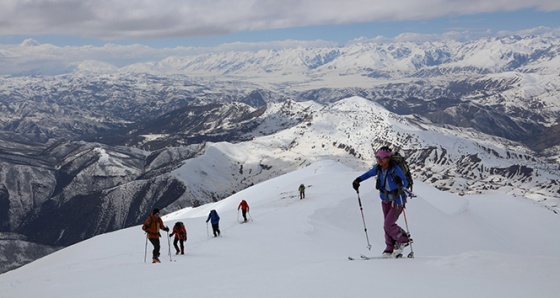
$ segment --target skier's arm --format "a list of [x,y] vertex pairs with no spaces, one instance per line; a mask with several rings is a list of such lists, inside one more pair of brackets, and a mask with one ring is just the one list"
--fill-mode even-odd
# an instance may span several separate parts
[[165,226],[162,219],[160,217],[159,220],[160,225],[164,231],[169,232],[169,228]]
[[374,166],[374,167],[357,178],[361,179],[360,180],[360,182],[370,178],[377,175],[377,165]]

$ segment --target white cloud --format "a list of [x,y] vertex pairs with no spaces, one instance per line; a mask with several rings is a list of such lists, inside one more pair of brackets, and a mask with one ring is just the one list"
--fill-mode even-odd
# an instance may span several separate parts
[[542,11],[560,11],[560,1],[554,0],[427,0],[423,1],[409,0],[392,1],[382,0],[287,0],[283,1],[269,0],[211,0],[207,1],[193,0],[130,0],[126,1],[110,0],[37,0],[33,1],[5,0],[0,5],[0,32],[4,35],[71,35],[108,40],[203,36],[232,33],[246,31],[332,24],[347,24],[363,22],[386,21],[418,20],[478,13],[534,9]]

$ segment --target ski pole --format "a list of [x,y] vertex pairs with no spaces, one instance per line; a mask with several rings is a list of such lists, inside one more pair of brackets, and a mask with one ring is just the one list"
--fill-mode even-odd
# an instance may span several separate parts
[[169,231],[166,231],[167,235],[168,245],[168,253],[170,261],[171,262],[172,262],[171,251],[170,242]]
[[148,235],[146,232],[145,243],[145,250],[144,263],[146,263],[147,253],[147,249]]
[[248,209],[247,214],[248,214],[251,221],[253,221],[252,217],[249,210]]
[[206,228],[207,231],[207,237],[210,238],[209,233],[208,222],[205,223],[207,223],[207,227],[206,225],[207,229]]
[[414,253],[412,245],[412,241],[410,241],[410,234],[409,230],[408,223],[406,215],[405,209],[403,206],[402,212],[403,210],[403,215],[405,220],[405,224],[407,231],[407,235],[409,236],[410,246],[411,251],[408,256],[410,258],[414,258]]
[[240,213],[238,208],[237,219],[238,224],[240,220],[239,219],[239,213]]
[[402,188],[403,192],[412,199],[413,198],[417,197],[412,191],[407,189],[408,188]]
[[368,251],[369,250],[371,250],[371,245],[369,241],[369,237],[367,231],[367,229],[365,221],[361,199],[359,193],[359,191],[356,191],[357,193],[359,205],[362,217],[364,228],[365,233],[368,246],[367,244]]

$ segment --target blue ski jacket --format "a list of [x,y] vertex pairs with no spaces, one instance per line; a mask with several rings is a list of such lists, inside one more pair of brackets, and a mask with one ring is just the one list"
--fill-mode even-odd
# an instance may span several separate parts
[[[371,177],[378,176],[378,185],[380,193],[380,199],[386,202],[393,201],[400,206],[406,203],[406,193],[399,189],[408,187],[408,182],[405,175],[399,166],[393,164],[385,171],[378,165],[376,165],[370,170],[358,177],[362,181],[363,181]],[[398,177],[402,183],[401,186],[394,180]]]
[[206,222],[211,221],[211,224],[218,224],[220,219],[220,218],[216,210],[211,210],[210,214],[209,214],[207,219]]

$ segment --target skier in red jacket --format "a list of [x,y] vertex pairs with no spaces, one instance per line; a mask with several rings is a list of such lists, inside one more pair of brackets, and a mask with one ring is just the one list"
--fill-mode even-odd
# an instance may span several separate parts
[[249,210],[250,209],[248,203],[244,200],[242,200],[239,205],[238,208],[238,210],[241,209],[243,218],[244,218],[244,222],[247,222],[247,213]]
[[[169,235],[170,237],[175,236],[173,243],[176,250],[176,254],[180,254],[178,253],[184,254],[184,242],[186,242],[187,238],[187,234],[186,229],[183,223],[181,222],[176,222],[173,228],[173,232]],[[180,245],[180,249],[179,250],[178,241]]]

